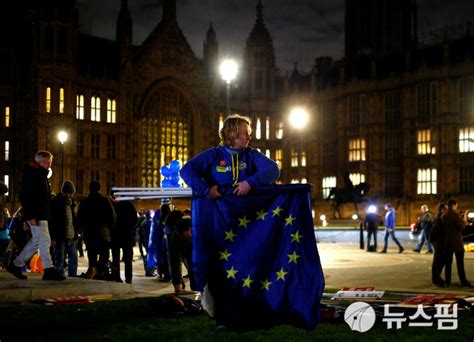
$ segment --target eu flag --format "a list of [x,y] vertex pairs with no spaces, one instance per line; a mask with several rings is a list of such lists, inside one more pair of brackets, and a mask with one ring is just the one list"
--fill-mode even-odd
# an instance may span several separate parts
[[230,188],[220,188],[219,192],[225,196],[218,199],[210,199],[203,197],[194,197],[192,207],[193,235],[193,268],[198,289],[202,290],[207,283],[214,298],[216,314],[216,319],[222,324],[238,327],[259,327],[285,323],[297,324],[310,329],[314,328],[319,320],[320,299],[324,288],[324,279],[314,234],[310,203],[310,184],[302,185],[277,185],[255,188],[246,196],[234,196]]

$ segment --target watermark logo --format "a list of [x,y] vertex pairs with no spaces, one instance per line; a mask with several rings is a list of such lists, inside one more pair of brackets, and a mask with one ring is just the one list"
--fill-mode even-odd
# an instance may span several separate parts
[[362,333],[367,331],[371,329],[374,325],[376,320],[376,315],[374,310],[368,303],[362,302],[356,302],[349,305],[345,311],[344,317],[345,321],[353,331],[358,331]]

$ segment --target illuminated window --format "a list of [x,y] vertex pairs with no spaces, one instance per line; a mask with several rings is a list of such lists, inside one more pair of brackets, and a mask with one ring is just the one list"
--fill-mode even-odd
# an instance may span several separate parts
[[257,118],[256,124],[256,128],[255,137],[258,141],[259,140],[261,139],[261,122],[260,118]]
[[366,159],[366,148],[365,139],[361,139],[359,138],[357,139],[350,139],[349,142],[349,161],[365,161]]
[[76,97],[76,119],[83,120],[84,120],[84,95],[77,94]]
[[298,167],[299,163],[298,162],[298,152],[294,149],[292,149],[291,152],[291,167]]
[[277,149],[275,152],[275,161],[277,164],[279,169],[282,169],[283,165],[282,164],[283,157],[283,153],[281,149]]
[[100,106],[101,106],[100,102],[100,98],[95,96],[92,96],[91,99],[91,121],[101,122],[100,121]]
[[271,158],[271,153],[269,149],[266,149],[265,154],[268,158]]
[[[9,175],[4,175],[4,183],[7,187],[8,189],[10,188],[9,183],[10,178]],[[6,192],[5,195],[8,196],[9,194],[9,192]]]
[[430,129],[425,129],[427,130],[418,130],[417,135],[417,153],[420,155],[431,154],[435,154],[436,152],[436,148],[431,146],[431,134]]
[[46,113],[50,113],[51,109],[51,89],[52,88],[48,87],[46,89],[46,104],[45,102],[46,108]]
[[332,188],[336,188],[336,184],[337,180],[335,176],[331,176],[329,177],[324,177],[322,180],[322,192],[323,198],[328,198],[329,196],[329,194]]
[[64,88],[60,88],[59,91],[59,113],[64,113],[65,96],[64,92]]
[[266,140],[270,140],[270,117],[266,117],[266,127],[265,136]]
[[5,141],[4,147],[5,149],[5,161],[9,161],[10,151],[10,146],[9,141]]
[[10,107],[6,106],[8,107],[5,107],[5,119],[4,124],[5,122],[5,127],[10,127]]
[[116,100],[107,99],[107,123],[116,123]]
[[[190,152],[189,146],[192,140],[190,135],[189,128],[192,123],[190,119],[191,107],[188,101],[181,95],[174,90],[170,89],[162,89],[159,93],[155,94],[156,98],[156,102],[151,102],[145,106],[145,112],[149,114],[143,118],[140,123],[141,137],[141,186],[146,187],[159,187],[163,178],[159,171],[162,166],[168,165],[173,160],[179,160],[182,165],[188,161]],[[219,125],[223,122],[224,118],[220,115],[219,120]]]
[[417,194],[437,194],[437,169],[431,169],[427,168],[425,169],[418,169],[417,174]]
[[434,83],[427,83],[416,86],[417,98],[417,111],[418,117],[426,119],[433,115],[437,114],[438,110],[438,87],[437,83],[433,82]]
[[459,152],[463,153],[468,152],[474,152],[474,127],[464,127],[459,130]]
[[299,180],[297,179],[291,179],[291,184],[295,184],[299,183]]
[[474,79],[468,79],[466,80],[461,80],[460,83],[459,91],[460,105],[460,111],[464,113],[474,113]]
[[276,139],[282,139],[283,137],[283,131],[284,125],[283,121],[279,121],[277,125],[276,134]]
[[306,153],[307,152],[303,151],[301,153],[301,165],[302,167],[306,167],[307,163],[306,158]]
[[219,126],[218,130],[219,134],[220,132],[223,127],[224,123],[224,119],[223,115],[219,115]]
[[360,173],[352,173],[348,175],[354,186],[355,186],[361,183],[364,183],[365,181],[365,175]]

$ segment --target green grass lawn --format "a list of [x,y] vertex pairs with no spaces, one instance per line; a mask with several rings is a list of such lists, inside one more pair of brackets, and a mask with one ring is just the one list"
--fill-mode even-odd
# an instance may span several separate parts
[[214,321],[205,314],[174,316],[159,316],[153,308],[153,298],[142,298],[140,299],[98,302],[86,305],[68,305],[46,306],[42,304],[4,305],[0,306],[0,341],[84,341],[122,341],[126,340],[145,341],[287,341],[453,341],[474,341],[474,313],[461,312],[458,318],[458,329],[454,331],[438,331],[434,328],[411,328],[406,325],[400,330],[387,330],[385,324],[377,322],[376,326],[366,333],[352,332],[344,322],[321,322],[315,330],[311,331],[285,325],[266,330],[238,332],[230,331],[216,331]]

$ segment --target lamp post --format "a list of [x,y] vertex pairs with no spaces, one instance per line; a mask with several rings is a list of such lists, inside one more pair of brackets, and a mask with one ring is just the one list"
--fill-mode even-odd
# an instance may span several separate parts
[[[297,130],[301,130],[306,127],[309,121],[309,115],[306,109],[302,107],[295,107],[290,110],[289,118],[289,122],[291,126]],[[297,159],[298,157],[298,166],[299,164],[300,156],[302,156],[302,134],[300,133],[297,138],[298,144]],[[302,168],[298,167],[298,179],[301,174],[301,169]],[[306,159],[306,154],[305,157]]]
[[61,189],[61,188],[64,178],[64,144],[67,140],[68,138],[68,133],[64,131],[59,131],[57,137],[58,139],[61,144],[61,175],[59,185],[59,189],[58,193]]
[[234,60],[230,59],[226,59],[221,62],[220,67],[220,73],[222,78],[226,83],[226,110],[227,116],[230,115],[230,84],[236,77],[238,70],[238,66],[236,62]]

